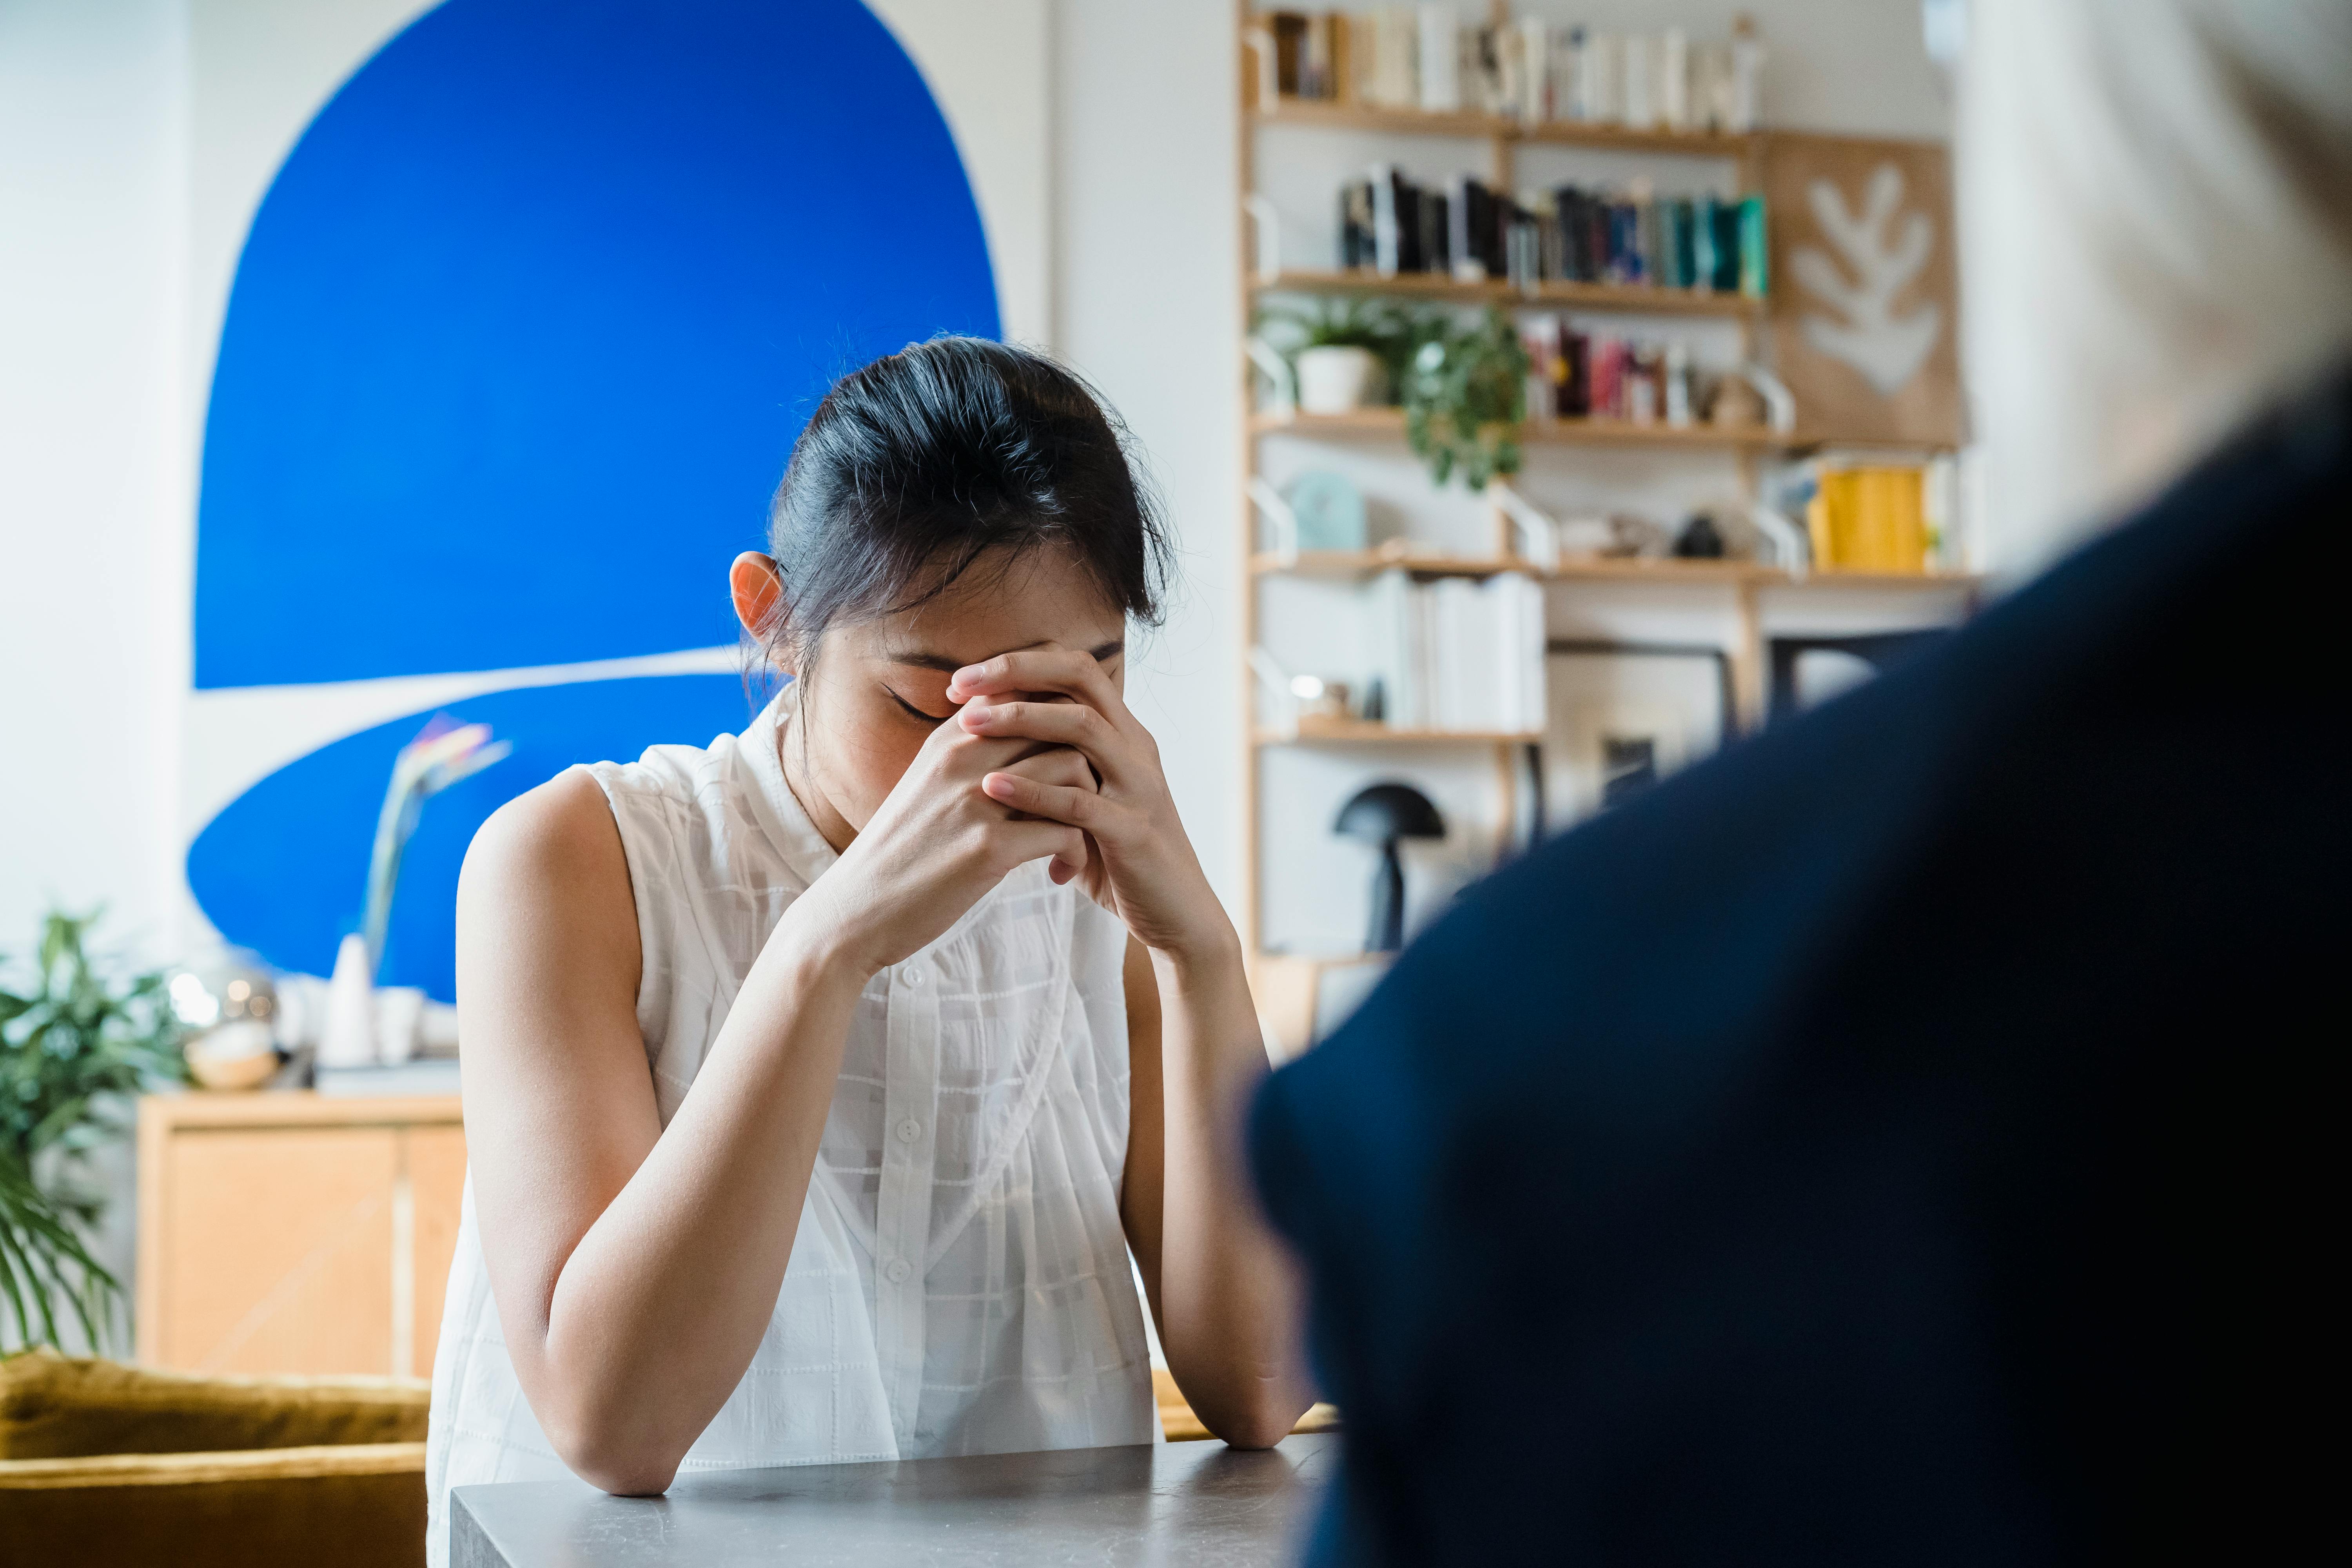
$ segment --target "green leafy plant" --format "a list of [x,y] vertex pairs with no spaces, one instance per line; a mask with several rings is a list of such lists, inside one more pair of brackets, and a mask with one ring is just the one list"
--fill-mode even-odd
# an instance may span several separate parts
[[60,1344],[56,1304],[65,1302],[92,1348],[104,1346],[121,1299],[121,1283],[91,1257],[68,1220],[40,1190],[13,1150],[0,1149],[0,1353],[37,1343]]
[[1415,349],[1437,328],[1430,316],[1389,303],[1348,298],[1318,298],[1309,310],[1276,305],[1260,310],[1255,330],[1277,329],[1267,336],[1287,358],[1311,347],[1361,347],[1372,353],[1386,368],[1390,388],[1398,387]]
[[0,1289],[23,1332],[56,1338],[49,1303],[53,1290],[82,1315],[85,1331],[111,1321],[121,1287],[85,1250],[82,1239],[103,1214],[104,1195],[88,1169],[90,1152],[126,1131],[113,1110],[123,1099],[185,1077],[179,1025],[169,1007],[162,973],[135,971],[91,953],[87,939],[99,916],[47,915],[31,962],[0,966]]
[[1518,471],[1523,458],[1517,433],[1526,416],[1525,387],[1531,363],[1514,324],[1501,310],[1490,308],[1474,327],[1446,327],[1419,343],[1402,379],[1408,443],[1429,466],[1434,484],[1444,487],[1458,468],[1467,488],[1479,490],[1492,479]]

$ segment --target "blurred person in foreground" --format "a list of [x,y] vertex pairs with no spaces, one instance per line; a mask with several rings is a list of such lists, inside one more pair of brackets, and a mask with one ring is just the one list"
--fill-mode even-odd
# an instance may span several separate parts
[[1960,173],[1972,385],[2009,559],[2056,563],[1895,672],[1560,838],[1473,890],[1412,947],[1351,1023],[1261,1090],[1250,1145],[1264,1202],[1312,1270],[1311,1348],[1347,1446],[1312,1552],[1318,1563],[2025,1563],[2278,1558],[2293,1538],[2325,1539],[2320,1449],[2305,1434],[2336,1332],[2334,1060],[2343,1047],[2347,887],[2343,534],[2352,512],[2352,6],[2340,0],[1978,0],[1961,75]]

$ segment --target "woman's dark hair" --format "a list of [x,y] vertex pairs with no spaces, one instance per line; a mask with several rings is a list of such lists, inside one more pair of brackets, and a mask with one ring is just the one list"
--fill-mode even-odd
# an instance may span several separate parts
[[1153,500],[1129,456],[1127,433],[1082,379],[1042,354],[985,339],[946,335],[875,361],[835,383],[800,436],[771,509],[770,549],[784,587],[774,623],[760,631],[765,644],[788,643],[803,673],[824,630],[840,621],[910,609],[935,597],[986,557],[994,571],[1041,547],[1058,546],[1083,566],[1112,605],[1142,624],[1158,624],[1171,550]]

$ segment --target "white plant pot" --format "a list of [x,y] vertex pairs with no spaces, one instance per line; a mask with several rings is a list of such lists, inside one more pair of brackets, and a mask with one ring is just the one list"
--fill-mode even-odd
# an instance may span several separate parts
[[1357,346],[1318,346],[1302,349],[1295,357],[1299,410],[1309,415],[1340,415],[1372,404],[1381,393],[1382,364],[1370,350]]

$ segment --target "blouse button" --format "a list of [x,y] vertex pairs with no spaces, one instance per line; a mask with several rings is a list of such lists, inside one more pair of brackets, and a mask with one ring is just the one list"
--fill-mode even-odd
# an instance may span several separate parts
[[919,1137],[921,1130],[919,1122],[916,1119],[908,1118],[900,1121],[895,1130],[897,1137],[903,1142],[911,1143]]
[[904,984],[910,987],[919,987],[925,984],[926,978],[925,971],[920,965],[909,964],[902,972],[902,979]]
[[908,1278],[912,1271],[909,1263],[904,1258],[892,1259],[884,1271],[887,1279],[893,1284],[903,1284]]

